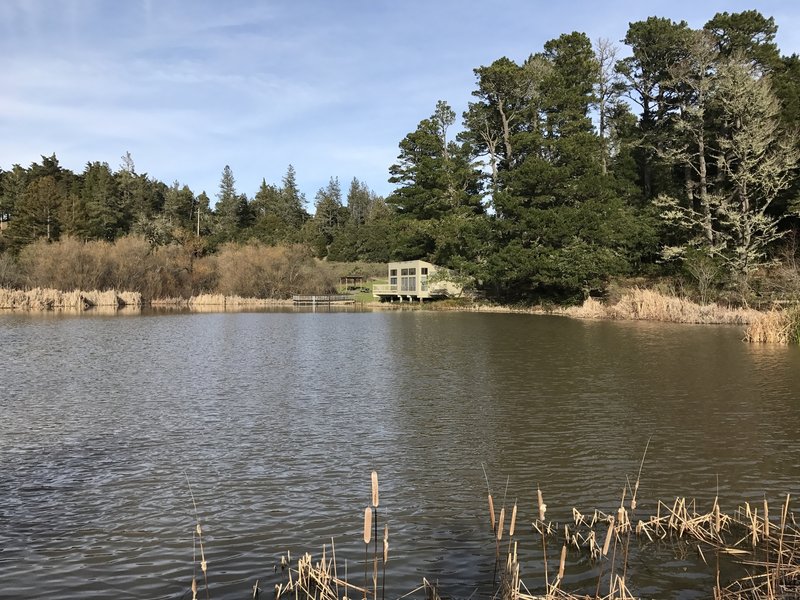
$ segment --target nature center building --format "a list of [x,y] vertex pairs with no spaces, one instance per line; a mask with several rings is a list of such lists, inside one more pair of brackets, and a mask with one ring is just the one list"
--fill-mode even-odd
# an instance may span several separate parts
[[373,286],[373,295],[378,297],[382,301],[420,301],[458,296],[462,293],[462,287],[447,279],[447,270],[443,268],[421,260],[392,262],[388,263],[388,284],[377,284]]

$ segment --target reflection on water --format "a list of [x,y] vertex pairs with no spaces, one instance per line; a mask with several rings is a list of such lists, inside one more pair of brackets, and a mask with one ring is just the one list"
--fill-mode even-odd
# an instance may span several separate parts
[[[489,537],[483,463],[495,495],[520,502],[519,524],[535,519],[535,486],[542,488],[551,518],[569,520],[573,505],[584,511],[615,508],[627,476],[635,477],[646,441],[651,440],[639,491],[640,512],[655,511],[655,501],[685,494],[707,503],[719,492],[724,509],[732,511],[738,502],[799,492],[800,349],[745,345],[736,328],[574,321],[555,317],[412,312],[365,313],[353,311],[143,315],[133,318],[0,315],[0,345],[3,349],[0,442],[0,597],[184,598],[192,575],[193,509],[186,482],[189,478],[205,531],[213,598],[243,598],[257,578],[265,590],[274,583],[273,567],[281,552],[317,551],[334,536],[337,556],[359,572],[361,516],[369,498],[371,469],[381,476],[381,520],[389,520],[391,553],[387,593],[400,595],[428,576],[458,598],[489,591],[495,548]],[[714,579],[692,553],[650,548],[634,555],[628,576],[642,594],[662,598],[706,598]],[[531,535],[522,541],[523,577],[532,588],[542,584],[540,543]],[[590,586],[597,575],[577,554],[568,563],[566,585]]]

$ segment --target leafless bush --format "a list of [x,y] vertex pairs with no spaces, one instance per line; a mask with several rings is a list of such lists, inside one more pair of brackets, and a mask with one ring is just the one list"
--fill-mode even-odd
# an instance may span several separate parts
[[103,242],[84,243],[74,238],[68,237],[56,243],[50,243],[43,239],[24,247],[19,256],[19,264],[27,286],[68,290],[76,289],[89,290],[102,290],[111,288],[109,280],[110,265],[109,254],[110,244]]
[[21,275],[16,262],[9,253],[0,253],[0,288],[15,288],[21,286]]
[[245,246],[227,245],[217,254],[218,282],[217,291],[222,294],[250,297],[282,299],[290,297],[294,294],[320,294],[333,292],[335,288],[332,277],[324,273],[317,267],[309,250],[302,245],[282,246],[266,246],[258,244],[250,244]]

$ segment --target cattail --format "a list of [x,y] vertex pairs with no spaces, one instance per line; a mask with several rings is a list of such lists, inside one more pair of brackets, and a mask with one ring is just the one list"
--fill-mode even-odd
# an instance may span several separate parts
[[377,508],[379,505],[379,495],[378,480],[378,476],[376,471],[372,471],[371,477],[372,487],[372,506]]
[[191,588],[192,594],[192,600],[197,600],[197,583],[196,578],[193,577],[192,582]]
[[558,574],[557,578],[559,580],[563,579],[565,567],[565,563],[567,554],[567,548],[566,544],[562,546],[560,562]]
[[715,526],[715,533],[719,534],[721,529],[721,515],[719,505],[715,498],[714,510]]
[[513,507],[511,519],[510,524],[509,535],[511,538],[514,534],[515,530],[515,524],[517,513],[517,506],[516,501]]
[[491,529],[494,533],[496,524],[495,519],[495,514],[492,495],[489,493],[488,497],[490,516]]
[[768,503],[766,497],[764,499],[764,513],[763,517],[764,521],[764,537],[765,539],[769,538],[769,524],[768,507]]
[[504,524],[505,512],[505,508],[501,508],[499,516],[499,520],[497,525],[497,529],[496,538],[499,542],[502,538]]
[[538,508],[539,514],[539,520],[544,522],[547,505],[543,502],[543,498],[542,493],[538,486],[537,487]]
[[610,519],[609,526],[602,550],[602,555],[607,556],[612,536],[614,529],[615,520],[613,516]]
[[365,508],[364,521],[364,543],[368,545],[371,539],[372,523],[372,511],[370,507]]
[[388,561],[388,551],[389,547],[388,540],[388,524],[385,524],[384,530],[383,545],[383,560],[384,566]]

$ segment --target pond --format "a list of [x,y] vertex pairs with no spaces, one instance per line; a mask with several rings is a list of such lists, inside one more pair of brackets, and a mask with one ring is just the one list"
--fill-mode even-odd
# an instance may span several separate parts
[[[363,583],[363,514],[370,501],[370,472],[377,471],[380,482],[379,526],[390,526],[386,595],[395,599],[428,578],[453,598],[490,596],[496,550],[489,525],[484,469],[497,505],[517,502],[522,578],[532,591],[543,589],[542,540],[532,532],[538,485],[553,520],[569,522],[573,509],[615,511],[624,487],[635,480],[647,446],[638,493],[638,513],[655,514],[658,501],[685,495],[708,507],[717,495],[725,512],[747,501],[778,505],[788,493],[800,493],[800,348],[745,345],[740,328],[624,322],[593,322],[546,316],[402,311],[310,312],[276,312],[103,316],[0,314],[2,361],[0,401],[0,598],[188,598],[193,569],[194,502],[202,528],[212,598],[248,598],[257,579],[268,598],[280,578],[280,554],[319,553],[334,540],[338,566],[357,584]],[[661,544],[633,549],[628,570],[629,587],[644,598],[709,598],[715,575],[690,547]],[[584,555],[570,552],[563,587],[593,592],[599,571]]]

